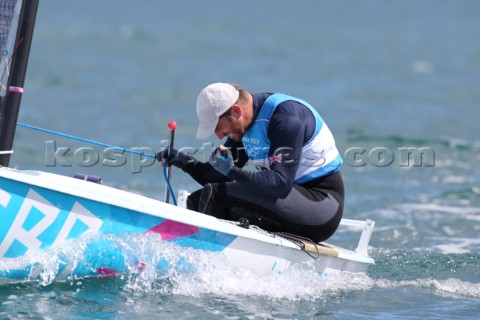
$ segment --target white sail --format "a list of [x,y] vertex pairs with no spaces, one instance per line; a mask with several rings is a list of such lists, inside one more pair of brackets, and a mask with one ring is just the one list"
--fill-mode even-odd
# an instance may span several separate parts
[[0,85],[0,96],[4,97],[7,91],[7,87],[9,72],[9,64],[15,49],[15,42],[18,26],[20,12],[21,10],[22,0],[1,0],[0,3]]

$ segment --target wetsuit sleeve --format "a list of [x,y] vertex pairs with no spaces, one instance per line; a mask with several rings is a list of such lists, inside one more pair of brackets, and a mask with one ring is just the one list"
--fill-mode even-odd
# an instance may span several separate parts
[[182,168],[183,171],[187,173],[198,183],[203,186],[209,183],[224,182],[231,181],[213,168],[208,162],[195,161],[189,164]]
[[284,112],[279,105],[270,120],[267,133],[270,140],[269,160],[270,164],[270,170],[264,170],[255,172],[233,168],[228,175],[231,179],[243,184],[256,190],[260,190],[270,196],[281,198],[285,197],[290,191],[294,183],[295,177],[301,157],[302,147],[305,140],[306,142],[306,129],[305,120],[300,116],[294,113]]
[[[227,182],[232,180],[226,177],[220,173],[211,166],[209,162],[194,161],[184,166],[183,171],[187,173],[198,183],[203,186],[209,183]],[[241,142],[237,142],[229,138],[225,142],[224,146],[228,148],[232,151],[235,166],[242,168],[248,160],[246,153],[243,148],[243,144]]]
[[234,160],[235,165],[240,168],[243,168],[248,161],[248,156],[246,153],[242,143],[241,142],[237,142],[232,139],[228,138],[224,145],[225,147],[229,148],[232,153]]

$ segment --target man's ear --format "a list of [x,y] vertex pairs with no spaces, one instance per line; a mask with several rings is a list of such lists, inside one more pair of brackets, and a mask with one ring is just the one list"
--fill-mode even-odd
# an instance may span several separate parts
[[239,119],[242,115],[243,110],[242,109],[238,104],[235,104],[231,107],[231,111],[230,115],[236,119]]

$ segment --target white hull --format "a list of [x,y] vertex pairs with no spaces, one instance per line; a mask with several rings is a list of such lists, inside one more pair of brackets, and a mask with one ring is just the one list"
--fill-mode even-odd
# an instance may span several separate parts
[[[222,220],[163,202],[103,185],[54,174],[36,171],[19,171],[2,167],[0,171],[0,261],[0,278],[23,280],[34,279],[40,271],[28,264],[24,258],[36,250],[48,250],[60,245],[68,239],[85,237],[94,234],[115,235],[153,232],[160,235],[163,240],[174,242],[180,246],[209,251],[220,252],[227,257],[232,266],[245,268],[258,274],[281,273],[293,265],[300,266],[304,265],[320,276],[336,276],[344,272],[365,272],[375,261],[367,255],[367,248],[374,222],[368,221],[341,220],[343,225],[356,226],[362,229],[362,235],[355,251],[325,244],[305,250],[299,249],[299,244],[283,237],[266,232],[254,226],[246,229],[232,222]],[[108,253],[100,256],[89,257],[92,261],[83,261],[81,266],[60,270],[59,274],[76,277],[121,273],[126,267],[120,262],[113,263],[107,259]]]

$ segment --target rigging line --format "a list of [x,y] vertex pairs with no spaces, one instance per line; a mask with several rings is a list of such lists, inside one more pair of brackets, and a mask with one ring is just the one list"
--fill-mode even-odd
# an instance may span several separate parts
[[[5,53],[6,51],[5,60],[5,67],[0,78],[0,84],[2,84],[3,80],[4,77],[7,71],[10,64],[11,64],[19,49],[24,40],[24,38],[21,38],[14,49],[14,50],[9,60],[7,56],[8,54],[8,50],[4,50]],[[6,88],[6,84],[4,87]]]
[[[285,232],[274,232],[274,234],[289,240],[296,245],[303,251],[312,258],[316,260],[320,258],[320,253],[318,249],[317,244],[312,240],[308,238],[297,235],[292,234]],[[314,245],[316,252],[317,256],[316,257],[308,251],[307,251],[305,247],[305,243],[309,243]]]
[[167,187],[172,197],[173,204],[176,206],[177,206],[177,202],[173,191],[172,187],[168,178],[167,170],[168,164],[168,159],[165,159],[164,167],[163,169],[164,179],[165,177]]
[[47,129],[42,128],[27,124],[19,122],[17,122],[17,125],[23,127],[35,130],[46,133],[52,134],[71,139],[96,145],[106,147],[125,152],[133,154],[147,157],[156,159],[155,155],[148,154],[141,152],[124,148],[111,145],[100,142],[79,137]]

